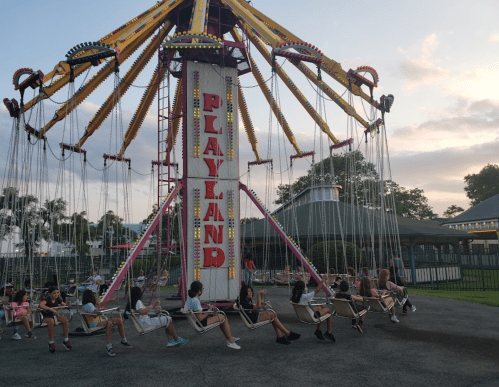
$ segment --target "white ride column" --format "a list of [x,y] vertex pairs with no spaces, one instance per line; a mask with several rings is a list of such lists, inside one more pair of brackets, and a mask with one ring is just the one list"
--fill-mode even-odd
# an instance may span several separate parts
[[239,293],[240,283],[239,170],[237,78],[237,70],[204,63],[188,61],[183,65],[184,105],[184,136],[183,141],[184,173],[186,185],[183,194],[185,236],[187,289],[194,280],[202,281],[204,288],[201,301],[220,301],[236,299]]

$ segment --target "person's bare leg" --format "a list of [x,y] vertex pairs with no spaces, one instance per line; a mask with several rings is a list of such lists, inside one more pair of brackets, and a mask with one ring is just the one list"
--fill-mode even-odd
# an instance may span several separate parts
[[106,333],[106,340],[107,344],[109,344],[111,343],[111,339],[112,329],[113,324],[111,321],[107,321],[106,323],[105,321]]
[[117,319],[113,319],[113,322],[118,326],[118,330],[121,338],[124,339],[126,338],[125,334],[123,321],[121,319],[115,318]]
[[28,332],[31,331],[30,323],[27,315],[23,315],[19,317],[22,321],[24,326]]
[[60,322],[63,328],[64,339],[69,337],[69,323],[67,318],[62,316],[60,317],[58,317],[58,319]]
[[179,337],[176,332],[173,325],[173,322],[170,322],[169,326],[165,329],[167,336],[169,340],[178,340]]
[[49,341],[53,341],[54,339],[54,320],[51,318],[47,318],[42,321],[42,323],[46,323],[47,326],[48,334]]
[[331,334],[332,332],[332,325],[333,321],[332,320],[332,316],[330,316],[327,320],[327,332]]
[[278,337],[281,337],[282,334],[286,335],[284,336],[289,336],[290,332],[289,330],[284,327],[284,326],[280,321],[276,315],[273,322],[274,323],[272,323]]

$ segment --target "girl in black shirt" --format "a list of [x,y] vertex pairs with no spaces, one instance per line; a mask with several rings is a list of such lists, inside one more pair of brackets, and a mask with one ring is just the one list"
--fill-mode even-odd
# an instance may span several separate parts
[[269,311],[259,312],[266,303],[262,299],[262,295],[266,294],[266,289],[260,290],[257,294],[257,302],[254,306],[252,301],[253,293],[254,295],[252,286],[243,285],[240,292],[239,302],[242,308],[246,310],[250,319],[254,323],[273,319],[272,324],[277,336],[276,342],[282,344],[289,345],[291,340],[298,340],[301,335],[288,330],[284,326],[273,311]]

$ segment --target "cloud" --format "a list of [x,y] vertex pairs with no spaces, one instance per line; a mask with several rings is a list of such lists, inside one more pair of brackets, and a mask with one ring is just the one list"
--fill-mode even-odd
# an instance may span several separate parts
[[405,126],[394,129],[390,135],[390,148],[395,149],[410,150],[414,152],[433,151],[453,147],[465,147],[483,143],[485,139],[493,140],[498,136],[499,122],[499,101],[487,99],[476,101],[470,101],[458,98],[455,104],[445,108],[443,113],[439,110],[429,116],[432,118],[416,125]]
[[404,89],[410,91],[417,89],[421,85],[431,85],[443,79],[450,78],[450,71],[437,65],[439,59],[434,57],[434,53],[440,44],[437,36],[435,33],[426,37],[420,44],[420,45],[409,50],[398,48],[398,51],[406,57],[400,62],[398,70],[400,74],[405,80]]
[[499,164],[499,155],[496,151],[499,147],[499,101],[487,99],[474,101],[458,98],[454,104],[444,109],[446,113],[439,118],[432,118],[417,125],[396,128],[389,136],[390,148],[397,150],[391,152],[390,160],[393,180],[403,186],[412,188],[417,187],[425,190],[425,194],[436,212],[441,213],[451,204],[457,204],[467,208],[468,202],[464,190],[464,176],[471,173],[477,173],[488,163]]
[[494,43],[499,42],[499,34],[493,34],[489,37],[488,42],[490,42]]

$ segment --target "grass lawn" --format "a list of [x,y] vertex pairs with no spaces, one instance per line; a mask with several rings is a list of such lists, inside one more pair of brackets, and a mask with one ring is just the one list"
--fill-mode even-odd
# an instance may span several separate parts
[[499,291],[461,291],[439,290],[415,289],[410,289],[410,294],[419,295],[439,297],[477,303],[485,305],[499,307]]

